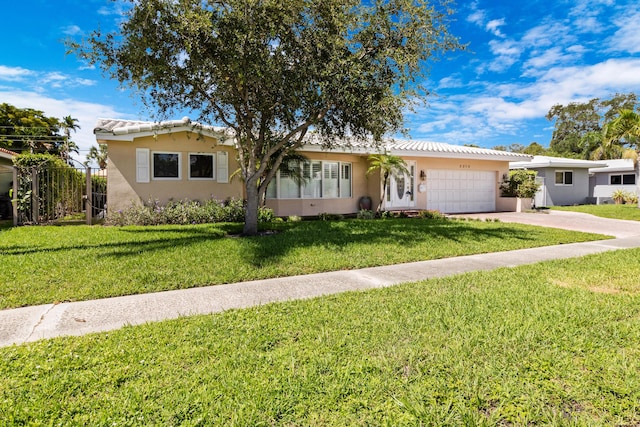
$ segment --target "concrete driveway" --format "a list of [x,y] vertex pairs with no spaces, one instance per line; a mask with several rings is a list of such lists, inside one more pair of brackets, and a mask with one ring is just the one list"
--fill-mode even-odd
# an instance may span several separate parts
[[523,212],[521,213],[513,212],[467,214],[456,215],[454,217],[488,219],[498,219],[503,222],[507,222],[520,223],[539,226],[565,229],[569,230],[602,234],[622,238],[632,237],[636,236],[640,237],[640,221],[619,220],[602,218],[587,214],[575,212],[563,211],[549,210],[535,213]]

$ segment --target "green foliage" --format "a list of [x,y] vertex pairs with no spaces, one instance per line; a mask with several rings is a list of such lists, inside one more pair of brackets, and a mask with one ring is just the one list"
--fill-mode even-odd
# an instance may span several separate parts
[[31,152],[42,153],[49,152],[53,154],[58,154],[61,145],[64,141],[64,136],[60,134],[60,122],[57,118],[45,116],[44,112],[29,108],[22,109],[3,102],[0,106],[0,147],[19,153],[26,152]]
[[616,204],[632,204],[637,205],[638,201],[638,197],[635,193],[626,191],[621,189],[617,189],[612,193],[611,197]]
[[550,209],[559,210],[563,210],[581,212],[601,217],[608,218],[640,221],[640,210],[635,206],[627,204],[624,205],[620,204],[603,204],[599,205],[593,205],[561,206],[554,206]]
[[228,234],[237,235],[243,229],[240,223],[117,227],[99,226],[49,227],[16,227],[0,231],[0,254],[3,274],[0,278],[0,309],[61,301],[72,301],[237,282],[345,269],[353,269],[447,257],[601,239],[605,236],[514,224],[406,219],[387,218],[383,220],[312,221],[269,223],[268,228],[279,232],[268,236],[239,238],[225,238]]
[[345,425],[408,426],[634,426],[640,424],[640,328],[639,249],[635,249],[486,272],[478,272],[386,288],[276,304],[129,327],[107,333],[54,339],[0,349],[0,415],[5,425],[146,425],[341,426]]
[[97,29],[81,44],[68,42],[69,48],[91,64],[97,64],[114,79],[137,90],[162,116],[187,109],[197,112],[201,122],[223,124],[234,130],[239,147],[238,158],[247,198],[245,235],[257,232],[257,209],[271,180],[285,157],[303,145],[310,129],[329,147],[345,136],[378,145],[383,136],[403,131],[403,111],[428,94],[425,63],[444,52],[465,48],[447,31],[448,17],[452,12],[448,1],[399,0],[365,3],[354,0],[282,0],[251,2],[250,7],[246,0],[210,1],[205,2],[158,0],[131,3],[124,16],[118,33],[106,34]]
[[374,219],[376,216],[375,212],[371,210],[365,209],[360,209],[357,214],[357,218],[367,220]]
[[533,198],[539,189],[541,184],[537,183],[535,179],[537,174],[536,171],[521,169],[523,170],[511,170],[508,174],[508,179],[501,184],[500,188],[504,197]]
[[318,215],[318,219],[322,221],[339,221],[344,219],[344,215],[340,214],[330,213],[322,213]]
[[639,106],[637,97],[635,93],[617,94],[610,99],[604,100],[595,98],[585,103],[579,103],[575,102],[564,105],[557,104],[552,107],[546,116],[548,120],[555,120],[554,130],[550,146],[551,151],[563,157],[576,157],[588,159],[591,157],[591,152],[599,145],[594,143],[593,135],[602,134],[606,124],[613,120],[620,110],[636,110]]
[[392,176],[396,178],[409,173],[405,160],[399,156],[385,153],[383,154],[372,154],[368,156],[369,167],[366,172],[367,176],[377,172],[380,173],[381,181],[381,188],[380,201],[376,210],[379,213],[381,213],[383,203],[386,194],[389,181]]
[[87,164],[92,161],[96,162],[101,170],[105,170],[107,166],[108,154],[107,144],[99,144],[99,147],[93,146],[91,147],[89,152],[87,156]]
[[622,204],[625,200],[627,197],[627,192],[623,190],[619,189],[613,192],[611,196],[615,203],[618,204]]
[[[107,218],[107,224],[120,226],[135,225],[198,224],[228,222],[242,222],[244,218],[244,204],[242,200],[230,199],[225,201],[209,200],[203,203],[191,200],[170,201],[166,205],[162,205],[156,200],[150,200],[143,205],[133,204],[125,210],[114,212],[109,212]],[[272,209],[261,207],[259,211],[259,222],[270,222],[275,218]]]
[[423,219],[446,219],[447,217],[446,215],[437,210],[424,210],[419,212],[419,217]]

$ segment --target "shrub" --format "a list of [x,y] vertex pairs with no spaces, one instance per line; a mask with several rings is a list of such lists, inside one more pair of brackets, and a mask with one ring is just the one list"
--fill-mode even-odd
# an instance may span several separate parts
[[[150,200],[143,205],[133,204],[128,208],[122,211],[108,213],[107,224],[120,226],[131,225],[192,224],[227,222],[244,222],[244,205],[242,200],[230,199],[225,201],[209,200],[203,203],[191,200],[169,201],[166,205],[162,205],[156,200]],[[271,222],[274,218],[273,210],[266,208],[260,208],[258,214],[258,222]]]
[[633,205],[638,204],[638,196],[634,193],[628,192],[625,197],[624,199],[624,203]]
[[376,218],[375,217],[375,212],[371,210],[365,209],[360,209],[357,214],[357,218],[359,219],[363,219],[367,220]]
[[322,213],[318,215],[319,220],[324,221],[333,221],[340,220],[344,219],[344,216],[340,214]]
[[618,189],[613,192],[611,196],[615,204],[622,204],[625,200],[627,196],[627,192],[623,191],[625,190]]
[[425,210],[419,212],[418,216],[423,219],[445,219],[446,217],[444,214],[437,210]]
[[535,179],[537,174],[535,171],[525,170],[510,170],[506,180],[501,184],[500,189],[503,197],[533,198],[542,184],[537,183]]

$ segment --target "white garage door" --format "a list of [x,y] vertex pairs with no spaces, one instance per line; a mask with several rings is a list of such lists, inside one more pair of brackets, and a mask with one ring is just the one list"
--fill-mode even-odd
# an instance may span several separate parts
[[437,210],[444,213],[457,213],[488,212],[495,211],[496,193],[496,171],[448,170],[427,170],[426,190],[427,194],[427,209]]

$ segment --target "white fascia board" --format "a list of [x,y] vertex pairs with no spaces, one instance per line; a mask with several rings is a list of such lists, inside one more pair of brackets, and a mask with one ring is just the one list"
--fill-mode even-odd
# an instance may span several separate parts
[[191,126],[183,126],[185,127],[164,128],[148,131],[128,132],[130,131],[119,133],[121,132],[99,131],[95,132],[96,138],[100,143],[107,143],[110,141],[122,141],[133,142],[134,139],[138,138],[183,132],[188,132],[196,134],[200,134],[218,139],[221,145],[234,145],[234,140],[227,135],[222,128],[219,132],[216,128],[215,130],[205,129],[199,130],[195,129]]
[[423,151],[417,150],[413,151],[403,150],[391,150],[390,153],[403,157],[441,158],[451,158],[456,159],[477,160],[500,161],[514,161],[514,159],[522,159],[522,156],[513,156],[509,154],[502,155],[496,154],[469,153],[441,151],[436,152],[434,151]]

